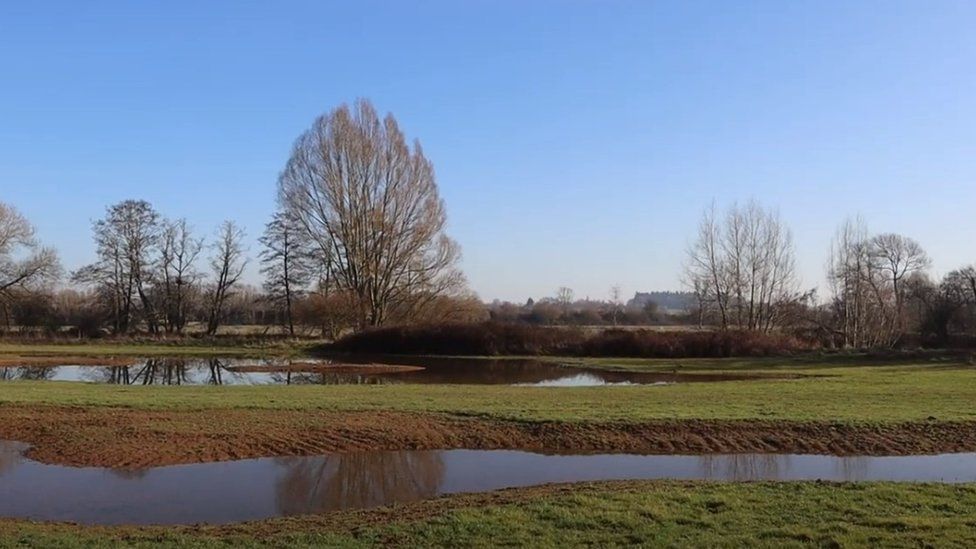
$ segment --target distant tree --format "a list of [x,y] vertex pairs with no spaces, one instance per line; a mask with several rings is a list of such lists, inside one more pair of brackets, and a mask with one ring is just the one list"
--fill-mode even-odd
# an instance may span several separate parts
[[381,325],[393,310],[418,311],[432,303],[438,296],[455,294],[464,289],[464,279],[458,267],[460,252],[458,245],[446,235],[446,212],[435,181],[433,166],[425,156],[419,144],[409,145],[392,114],[381,119],[369,101],[361,100],[352,108],[343,105],[318,119],[299,139],[279,180],[279,196],[283,208],[298,224],[313,244],[322,263],[327,263],[337,285],[352,292],[359,302],[361,327]]
[[490,317],[488,310],[478,297],[472,293],[464,295],[440,296],[420,312],[410,312],[408,318],[422,323],[466,323],[487,321]]
[[845,220],[838,230],[831,245],[828,266],[828,277],[834,296],[835,331],[842,336],[844,347],[869,347],[893,343],[891,326],[886,317],[885,308],[884,281],[872,254],[869,232],[863,220],[859,218]]
[[901,235],[890,233],[886,233],[875,236],[871,239],[871,251],[872,259],[878,263],[878,268],[890,282],[894,300],[895,327],[899,332],[904,330],[903,307],[905,299],[905,289],[902,281],[907,277],[925,270],[930,264],[929,258],[919,243],[912,239]]
[[530,321],[536,324],[551,325],[556,323],[563,314],[562,309],[550,301],[541,300],[534,304],[531,310],[529,317]]
[[151,284],[152,274],[150,267],[153,263],[152,255],[157,248],[159,233],[159,215],[148,202],[141,200],[127,200],[109,207],[104,218],[95,222],[93,228],[99,261],[74,273],[74,278],[77,282],[88,283],[101,287],[102,293],[112,302],[113,332],[126,333],[134,326],[133,317],[136,310],[136,298],[141,303],[143,316],[151,333],[156,333],[158,325],[148,286]]
[[52,299],[53,312],[57,316],[59,325],[73,327],[74,332],[79,338],[86,337],[93,337],[99,334],[105,315],[102,309],[105,304],[100,302],[99,295],[93,292],[82,292],[69,288],[55,292]]
[[958,287],[960,292],[965,296],[964,300],[968,303],[976,304],[976,267],[968,266],[961,269],[954,271],[947,276],[954,280],[954,284]]
[[356,327],[359,322],[359,310],[356,296],[349,291],[331,290],[320,286],[296,302],[294,314],[300,325],[320,327],[322,336],[334,340],[338,338],[345,332]]
[[[838,231],[831,248],[828,275],[833,291],[833,304],[836,332],[843,340],[845,346],[856,347],[893,346],[900,340],[906,330],[904,305],[908,290],[903,283],[909,277],[920,276],[929,263],[928,257],[917,242],[901,235],[887,234],[871,236],[863,220],[856,218],[846,221]],[[915,287],[916,299],[926,298],[933,305],[935,293],[921,292]]]
[[18,295],[35,293],[58,278],[61,272],[60,264],[55,251],[40,246],[35,236],[35,229],[26,218],[10,205],[0,202],[0,304],[9,305]]
[[620,284],[614,284],[610,289],[611,320],[613,326],[617,326],[618,318],[622,304],[621,289]]
[[799,297],[792,233],[775,211],[764,208],[754,200],[743,207],[734,206],[727,211],[724,220],[719,219],[714,205],[704,213],[699,226],[698,238],[689,249],[685,275],[686,282],[699,295],[699,306],[715,306],[720,326],[768,332],[781,325],[784,320],[784,313]]
[[199,273],[195,270],[195,263],[203,248],[203,240],[194,238],[190,227],[185,219],[174,221],[164,221],[160,241],[159,272],[163,298],[163,308],[165,312],[167,332],[181,334],[188,320],[190,301],[200,277]]
[[46,327],[52,330],[56,330],[59,324],[53,310],[51,296],[33,292],[19,297],[13,302],[12,315],[16,324],[22,329],[33,329]]
[[310,252],[307,242],[293,220],[283,213],[277,212],[266,226],[264,234],[259,240],[263,247],[260,257],[262,264],[261,272],[265,276],[264,289],[270,299],[284,311],[284,321],[290,335],[295,336],[293,308],[295,301],[302,296],[311,281],[313,273]]
[[492,304],[490,311],[491,319],[498,322],[511,323],[518,322],[522,316],[523,307],[510,302],[501,302],[497,300]]
[[659,307],[657,303],[653,301],[649,301],[643,306],[643,311],[649,321],[653,321],[657,319],[659,314]]
[[968,266],[948,273],[941,282],[941,290],[951,303],[958,305],[951,322],[955,324],[960,331],[972,330],[976,325],[976,268]]
[[568,311],[574,300],[574,293],[572,289],[568,287],[561,287],[557,289],[555,298],[557,303],[564,309],[564,312]]
[[219,229],[214,246],[214,254],[211,258],[211,265],[215,278],[210,294],[208,319],[206,334],[215,335],[222,319],[223,310],[228,298],[232,295],[232,289],[238,283],[247,263],[243,246],[244,231],[231,221],[225,221]]

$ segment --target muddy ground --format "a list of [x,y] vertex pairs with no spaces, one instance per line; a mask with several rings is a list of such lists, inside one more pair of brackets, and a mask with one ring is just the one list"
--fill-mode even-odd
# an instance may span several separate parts
[[682,420],[644,423],[600,423],[522,422],[432,414],[392,412],[349,412],[262,410],[153,411],[108,407],[86,408],[0,405],[0,439],[23,441],[32,445],[28,457],[43,462],[82,466],[139,467],[287,455],[311,455],[362,450],[433,449],[515,449],[555,453],[600,452],[662,454],[743,453],[793,453],[849,455],[897,455],[976,451],[976,422],[924,422],[862,425],[820,422]]

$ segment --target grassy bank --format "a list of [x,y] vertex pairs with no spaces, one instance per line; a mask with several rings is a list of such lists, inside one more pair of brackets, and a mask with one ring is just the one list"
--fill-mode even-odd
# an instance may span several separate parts
[[640,544],[657,546],[763,547],[806,546],[966,547],[976,545],[976,530],[972,510],[976,505],[976,487],[968,485],[769,483],[725,484],[658,482],[630,482],[543,487],[446,498],[387,509],[264,521],[222,527],[114,528],[0,521],[0,546],[84,547],[105,545],[202,547],[215,545],[248,547],[306,545],[361,547],[395,544],[405,546],[630,546]]
[[[116,406],[146,409],[200,410],[217,408],[358,411],[432,412],[525,421],[612,421],[635,422],[666,419],[763,419],[767,420],[864,422],[945,421],[976,421],[976,369],[965,363],[948,363],[861,367],[810,364],[786,368],[788,373],[809,376],[796,379],[773,379],[711,383],[688,383],[663,386],[634,386],[558,388],[464,385],[296,386],[148,386],[121,386],[57,382],[7,381],[0,392],[0,405]],[[720,361],[707,366],[700,362],[689,362],[685,369],[700,371],[705,369],[784,373],[784,369],[762,362],[750,368],[741,361],[726,364]],[[631,363],[630,368],[654,368],[675,367],[651,364],[643,366]]]

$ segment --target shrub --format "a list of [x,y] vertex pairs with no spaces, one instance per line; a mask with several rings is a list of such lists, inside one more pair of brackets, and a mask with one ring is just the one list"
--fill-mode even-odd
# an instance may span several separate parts
[[330,351],[384,354],[485,356],[508,355],[548,355],[610,357],[675,358],[697,358],[743,356],[765,356],[811,349],[813,345],[785,334],[765,334],[742,331],[663,331],[610,329],[591,333],[575,328],[554,328],[489,322],[477,324],[434,324],[377,328],[348,336],[324,349]]

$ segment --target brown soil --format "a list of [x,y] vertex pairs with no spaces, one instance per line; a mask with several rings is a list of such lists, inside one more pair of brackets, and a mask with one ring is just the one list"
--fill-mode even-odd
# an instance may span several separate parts
[[246,365],[225,367],[228,370],[238,372],[292,372],[317,373],[364,374],[376,374],[399,373],[424,370],[424,367],[414,366],[379,364],[301,363],[293,363],[285,365]]
[[976,450],[976,422],[923,422],[892,424],[847,424],[820,422],[748,421],[664,421],[636,424],[604,423],[521,422],[429,414],[393,412],[349,412],[264,410],[152,411],[121,408],[85,408],[1,406],[0,439],[23,441],[32,445],[28,455],[38,461],[83,466],[138,467],[286,455],[311,455],[345,451],[413,449],[519,449],[544,452],[600,452],[665,454],[740,453],[796,453],[850,455],[902,455]]
[[83,357],[61,356],[38,356],[24,357],[16,356],[12,357],[6,356],[0,359],[0,368],[5,367],[52,367],[68,365],[89,366],[129,366],[139,363],[140,359],[136,357]]

